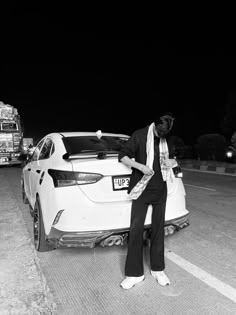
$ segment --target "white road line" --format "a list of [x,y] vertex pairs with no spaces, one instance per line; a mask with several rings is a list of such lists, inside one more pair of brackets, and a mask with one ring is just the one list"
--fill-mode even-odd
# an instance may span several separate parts
[[199,186],[192,185],[188,184],[183,184],[186,186],[188,186],[201,189],[212,191],[217,191],[214,189],[212,189]]
[[188,272],[208,285],[213,288],[226,297],[236,303],[236,289],[220,280],[198,267],[179,256],[166,248],[165,251],[165,256],[170,260]]

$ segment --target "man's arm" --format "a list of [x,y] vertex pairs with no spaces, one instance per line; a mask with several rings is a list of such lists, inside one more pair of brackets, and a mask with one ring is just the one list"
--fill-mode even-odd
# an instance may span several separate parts
[[120,161],[126,165],[126,166],[138,169],[139,170],[145,174],[145,175],[149,175],[153,174],[153,170],[151,169],[147,166],[143,164],[137,162],[132,159],[131,159],[127,156],[125,156],[121,158]]

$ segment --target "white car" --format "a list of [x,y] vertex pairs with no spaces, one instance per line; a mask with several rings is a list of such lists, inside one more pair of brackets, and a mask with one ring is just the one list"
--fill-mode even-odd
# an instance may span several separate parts
[[[48,134],[38,143],[31,157],[27,160],[22,168],[22,175],[21,180],[23,203],[29,203],[31,213],[33,217],[34,240],[36,251],[47,251],[60,246],[77,247],[88,247],[92,248],[97,245],[106,246],[124,244],[128,239],[130,224],[131,201],[127,192],[131,170],[118,160],[118,153],[122,145],[128,140],[129,136],[123,134],[105,133],[99,132],[64,132]],[[165,234],[171,234],[175,231],[189,225],[189,212],[186,208],[184,186],[181,178],[175,178],[174,182],[168,185],[168,192],[165,222]],[[148,238],[150,233],[152,207],[150,206],[146,217],[144,238]]]

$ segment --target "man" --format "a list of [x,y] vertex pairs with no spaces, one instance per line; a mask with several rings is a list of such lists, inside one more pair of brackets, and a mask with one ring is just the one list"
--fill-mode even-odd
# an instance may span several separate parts
[[174,119],[171,113],[161,115],[156,122],[144,128],[135,131],[126,144],[121,150],[119,154],[119,161],[132,168],[132,172],[128,192],[132,200],[130,231],[128,245],[128,249],[125,267],[125,278],[121,283],[121,287],[125,289],[130,289],[136,284],[144,280],[143,255],[143,238],[144,224],[148,207],[150,203],[153,209],[152,212],[152,223],[150,244],[150,255],[151,273],[156,279],[160,285],[164,286],[171,283],[164,271],[165,266],[164,261],[164,230],[165,212],[167,193],[167,180],[172,180],[173,176],[172,168],[176,162],[174,159],[169,159],[169,149],[167,144],[166,137],[172,128]]

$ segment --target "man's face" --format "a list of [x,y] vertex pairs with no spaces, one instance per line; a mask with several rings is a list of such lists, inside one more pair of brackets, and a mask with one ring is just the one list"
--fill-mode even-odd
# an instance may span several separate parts
[[159,137],[163,137],[167,135],[169,133],[170,129],[170,127],[167,120],[162,118],[160,118],[160,120],[161,122],[156,125],[156,130],[158,134]]
[[168,115],[162,115],[159,120],[156,124],[156,131],[159,137],[164,137],[169,133],[172,128],[174,120],[174,118],[172,116]]
[[169,132],[168,127],[163,124],[158,124],[156,127],[156,131],[159,137],[163,137],[167,135]]

